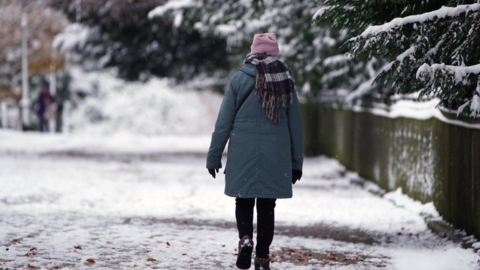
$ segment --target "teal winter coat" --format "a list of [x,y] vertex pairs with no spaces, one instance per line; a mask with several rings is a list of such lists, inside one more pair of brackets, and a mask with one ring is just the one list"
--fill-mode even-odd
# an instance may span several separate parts
[[297,94],[294,90],[292,104],[286,108],[282,107],[279,113],[279,120],[277,125],[267,118],[258,98],[252,90],[254,86],[257,73],[257,68],[250,64],[246,64],[233,77],[227,88],[216,122],[207,159],[207,168],[222,168],[221,159],[226,143],[229,139],[227,162],[225,170],[226,177],[225,194],[229,196],[240,198],[292,198],[292,169],[302,170],[303,160],[303,126]]

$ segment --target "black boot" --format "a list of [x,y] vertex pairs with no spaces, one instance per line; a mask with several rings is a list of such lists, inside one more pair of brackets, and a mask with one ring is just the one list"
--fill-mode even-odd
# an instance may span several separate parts
[[254,261],[255,269],[256,270],[271,270],[269,266],[270,263],[269,258],[265,258],[255,257],[255,263]]
[[254,243],[247,234],[239,241],[238,254],[237,260],[236,264],[238,268],[243,269],[249,269],[251,266],[252,257],[251,259]]

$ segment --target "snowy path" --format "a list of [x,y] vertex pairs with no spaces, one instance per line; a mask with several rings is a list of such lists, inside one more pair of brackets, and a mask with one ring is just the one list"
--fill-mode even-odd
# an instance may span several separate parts
[[[125,141],[112,139],[83,140],[61,136],[27,135],[0,131],[0,269],[28,269],[28,265],[43,269],[228,269],[234,268],[237,238],[234,220],[234,199],[223,195],[223,174],[216,179],[209,177],[204,166],[204,150],[208,145],[208,138],[160,138],[156,140],[132,140],[125,146]],[[427,269],[444,270],[477,269],[479,256],[431,233],[427,228],[421,214],[436,214],[431,204],[421,205],[396,192],[383,195],[374,195],[382,192],[374,184],[363,182],[356,174],[347,172],[337,161],[321,157],[306,160],[303,179],[294,186],[294,198],[290,200],[278,200],[276,212],[277,228],[272,251],[273,262],[272,269],[381,269],[404,270]],[[95,263],[88,263],[86,259],[93,259]]]

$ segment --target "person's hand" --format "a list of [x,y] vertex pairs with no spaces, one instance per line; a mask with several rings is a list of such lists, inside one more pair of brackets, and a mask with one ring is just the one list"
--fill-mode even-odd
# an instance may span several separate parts
[[292,170],[292,184],[294,184],[301,179],[303,173],[302,170]]
[[216,178],[216,171],[218,174],[219,170],[218,168],[215,169],[207,169],[210,175],[212,175],[213,178]]

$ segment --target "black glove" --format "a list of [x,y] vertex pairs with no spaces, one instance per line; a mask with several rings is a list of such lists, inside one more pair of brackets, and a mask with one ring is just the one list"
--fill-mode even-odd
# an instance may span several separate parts
[[207,169],[210,175],[212,175],[213,178],[216,178],[216,175],[215,170],[218,174],[219,170],[218,168],[216,169]]
[[292,170],[292,184],[294,184],[301,179],[303,173],[302,170]]

